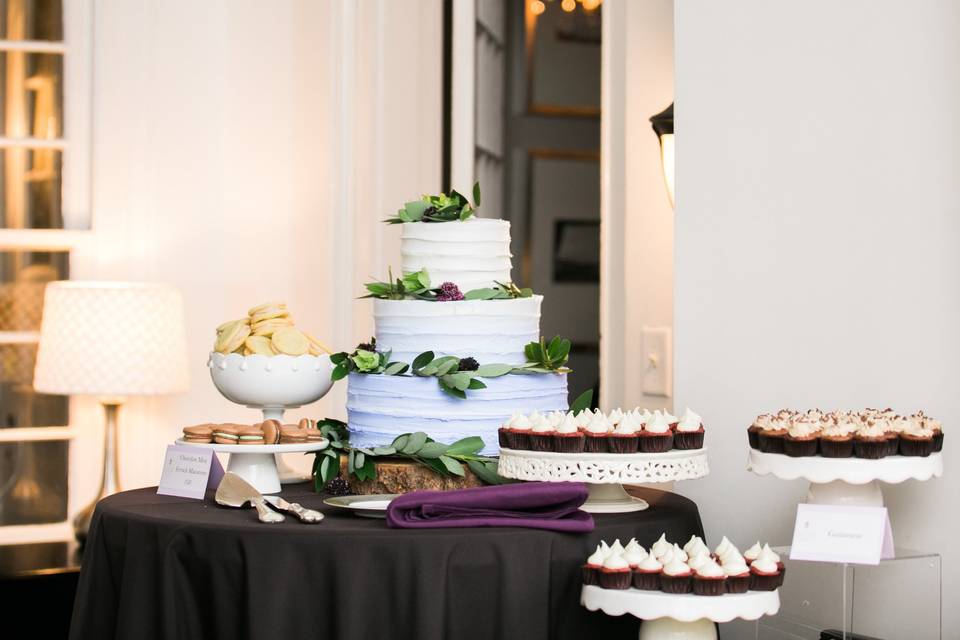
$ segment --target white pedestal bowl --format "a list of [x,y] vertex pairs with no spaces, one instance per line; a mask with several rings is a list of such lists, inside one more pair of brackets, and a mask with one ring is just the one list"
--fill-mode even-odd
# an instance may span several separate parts
[[[208,361],[211,377],[215,386],[222,395],[232,402],[263,411],[263,419],[274,419],[282,421],[285,410],[297,408],[317,401],[326,395],[334,384],[331,375],[333,367],[328,355],[305,355],[297,356],[283,355],[265,356],[257,354],[248,356],[211,352]],[[284,483],[299,482],[308,479],[284,463],[279,453],[276,458],[280,481]]]

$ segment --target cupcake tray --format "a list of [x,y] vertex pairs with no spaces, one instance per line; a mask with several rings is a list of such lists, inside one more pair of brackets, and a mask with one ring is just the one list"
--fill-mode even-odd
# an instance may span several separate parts
[[791,457],[783,454],[766,453],[750,448],[747,469],[759,475],[770,475],[784,480],[805,479],[811,483],[807,502],[815,504],[843,504],[869,506],[882,506],[883,499],[879,482],[895,484],[911,480],[925,481],[943,475],[943,464],[942,453],[936,452],[927,457],[889,456],[875,460],[858,458]]
[[557,482],[570,481],[587,483],[591,495],[581,509],[594,513],[618,513],[644,510],[650,506],[645,501],[631,496],[622,488],[624,484],[661,483],[705,477],[709,472],[706,447],[693,450],[672,450],[662,453],[617,454],[613,453],[557,453],[501,448],[498,471],[501,476],[520,480]]
[[681,638],[691,640],[715,640],[717,636],[714,623],[728,622],[734,619],[756,620],[765,615],[775,615],[780,609],[779,591],[751,591],[741,594],[726,594],[721,596],[679,595],[653,591],[645,591],[632,588],[624,590],[604,589],[598,586],[584,585],[581,594],[581,605],[592,611],[600,611],[612,616],[631,615],[645,621],[640,630],[640,640],[651,640]]
[[310,452],[325,449],[329,443],[326,439],[305,443],[261,445],[222,444],[214,443],[191,443],[177,438],[176,444],[184,446],[201,448],[230,454],[227,470],[238,474],[263,494],[280,493],[281,486],[275,454]]

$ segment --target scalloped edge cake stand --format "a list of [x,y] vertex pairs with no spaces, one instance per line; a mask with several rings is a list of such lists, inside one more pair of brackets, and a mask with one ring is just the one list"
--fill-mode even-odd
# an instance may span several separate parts
[[498,469],[500,476],[521,480],[562,482],[561,481],[587,482],[590,494],[581,509],[591,513],[621,513],[645,510],[650,506],[645,500],[628,495],[622,484],[661,483],[705,477],[708,473],[707,447],[693,450],[673,450],[663,453],[616,454],[612,453],[583,453],[573,454],[501,448]]
[[717,640],[717,635],[714,623],[725,623],[737,618],[753,621],[765,615],[775,615],[780,609],[779,591],[752,591],[742,594],[727,594],[720,596],[699,596],[691,594],[676,595],[653,591],[645,591],[632,588],[624,590],[604,589],[598,586],[584,585],[581,592],[581,605],[592,611],[599,611],[612,616],[632,615],[644,621],[639,632],[639,640]]
[[216,443],[191,443],[178,438],[175,443],[185,446],[209,449],[219,453],[229,453],[228,470],[240,476],[252,485],[262,494],[273,494],[281,491],[281,480],[277,460],[280,453],[303,453],[321,450],[327,447],[329,443],[326,439],[308,443],[261,445],[222,444]]
[[[283,355],[265,356],[257,354],[246,356],[210,352],[207,364],[214,385],[223,396],[234,403],[261,410],[264,420],[275,419],[282,422],[285,409],[294,409],[318,401],[329,392],[334,382],[331,377],[333,366],[328,355],[313,356],[306,354],[298,356]],[[281,484],[302,482],[310,479],[287,464],[280,453],[276,453],[274,463]]]
[[934,453],[927,457],[891,456],[875,460],[857,458],[791,457],[784,454],[765,453],[751,448],[749,452],[747,468],[759,476],[770,475],[784,480],[807,479],[810,483],[806,502],[810,504],[821,504],[863,506],[884,506],[881,483],[896,484],[911,480],[924,481],[943,475],[943,461],[941,452]]

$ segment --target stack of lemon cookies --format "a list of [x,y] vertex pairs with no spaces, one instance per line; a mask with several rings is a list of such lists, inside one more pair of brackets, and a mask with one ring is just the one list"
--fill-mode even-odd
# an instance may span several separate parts
[[217,336],[214,347],[214,351],[225,354],[236,353],[246,356],[256,354],[267,356],[283,354],[297,356],[306,354],[315,355],[332,352],[328,347],[311,335],[296,328],[285,303],[279,302],[272,302],[253,307],[248,312],[247,317],[226,322],[217,327]]

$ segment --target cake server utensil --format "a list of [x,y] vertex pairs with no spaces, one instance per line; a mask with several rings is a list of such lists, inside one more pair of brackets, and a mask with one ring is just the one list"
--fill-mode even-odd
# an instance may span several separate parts
[[298,503],[291,503],[279,496],[264,496],[265,501],[276,509],[290,513],[297,517],[302,522],[311,524],[321,522],[325,516],[321,512],[311,509],[304,508]]
[[240,508],[250,503],[257,509],[259,521],[265,523],[276,523],[284,521],[284,516],[274,511],[268,507],[264,498],[255,488],[238,475],[232,472],[226,472],[217,489],[214,500],[220,505]]

